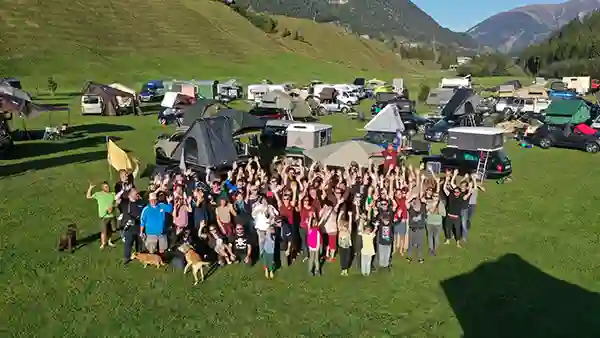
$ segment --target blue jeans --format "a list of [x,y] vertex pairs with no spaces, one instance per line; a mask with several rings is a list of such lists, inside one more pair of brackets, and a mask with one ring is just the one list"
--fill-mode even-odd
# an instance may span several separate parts
[[467,240],[468,233],[471,227],[472,223],[472,219],[474,215],[476,207],[476,205],[469,204],[467,208],[463,209],[461,212],[461,226],[463,234],[462,236],[464,240]]

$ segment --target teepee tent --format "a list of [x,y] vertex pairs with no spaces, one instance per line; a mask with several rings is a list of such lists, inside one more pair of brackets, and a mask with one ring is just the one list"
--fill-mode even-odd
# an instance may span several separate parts
[[371,120],[365,125],[364,129],[368,132],[389,133],[404,132],[405,128],[404,124],[400,116],[400,112],[398,106],[392,103],[387,105]]
[[[373,154],[379,154],[382,150],[378,145],[360,140],[351,140],[349,141],[330,144],[325,146],[311,149],[304,152],[304,155],[314,162],[319,162],[327,166],[344,167],[354,161],[360,166],[365,167],[369,166],[369,159],[373,160]],[[381,158],[374,158],[377,160],[381,160]]]

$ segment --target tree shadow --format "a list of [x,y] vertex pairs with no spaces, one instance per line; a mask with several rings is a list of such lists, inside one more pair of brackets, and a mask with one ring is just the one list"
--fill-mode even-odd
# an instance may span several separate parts
[[154,113],[157,113],[163,109],[165,108],[161,106],[160,103],[155,103],[157,104],[142,104],[140,107],[142,114],[146,115],[150,115]]
[[124,125],[105,123],[95,123],[93,124],[88,124],[72,126],[69,126],[68,130],[68,134],[72,136],[79,136],[87,134],[97,134],[101,133],[103,134],[116,132],[133,131],[136,129],[128,125]]
[[600,322],[597,317],[600,310],[600,294],[588,291],[576,285],[552,277],[524,260],[516,254],[507,254],[494,262],[482,264],[471,272],[442,281],[441,285],[464,331],[463,338],[500,337],[600,337]]
[[86,163],[101,160],[105,160],[107,157],[107,153],[106,149],[101,151],[96,151],[50,158],[33,160],[19,163],[0,166],[0,178],[17,175],[21,175],[30,170],[40,170],[52,168],[75,163]]
[[[23,142],[16,145],[15,150],[9,153],[9,159],[19,159],[35,157],[57,153],[88,147],[95,147],[106,142],[106,136],[92,136],[92,137],[76,139],[72,140],[42,141]],[[114,140],[120,138],[112,137],[110,138]]]
[[69,110],[69,103],[61,102],[59,103],[44,103],[38,104],[43,110],[50,111],[65,111]]
[[83,94],[80,92],[55,92],[52,96],[52,94],[48,92],[44,93],[43,92],[36,95],[35,96],[36,98],[43,97],[44,99],[48,98],[57,97],[71,97],[80,96]]

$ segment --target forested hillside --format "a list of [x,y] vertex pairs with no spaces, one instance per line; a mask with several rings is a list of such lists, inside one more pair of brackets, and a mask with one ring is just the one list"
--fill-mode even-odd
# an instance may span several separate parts
[[355,32],[378,38],[382,35],[389,37],[402,37],[407,40],[429,42],[435,40],[439,43],[449,46],[459,46],[467,48],[476,48],[477,44],[471,37],[463,33],[456,33],[442,27],[434,20],[409,0],[302,0],[294,1],[272,0],[239,0],[235,2],[241,6],[250,5],[254,10],[295,17],[311,19],[320,22],[338,22],[349,27]]
[[577,19],[572,21],[548,39],[540,44],[532,46],[523,51],[520,56],[520,64],[531,73],[536,73],[539,69],[539,74],[544,76],[553,77],[588,75],[595,77],[600,77],[600,13],[594,13],[582,20]]

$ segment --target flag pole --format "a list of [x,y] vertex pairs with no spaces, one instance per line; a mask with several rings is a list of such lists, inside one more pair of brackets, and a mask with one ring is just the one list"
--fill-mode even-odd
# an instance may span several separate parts
[[107,155],[107,160],[109,175],[109,180],[112,181],[112,173],[110,159],[109,144],[109,140],[110,140],[108,136],[105,136],[106,145]]

